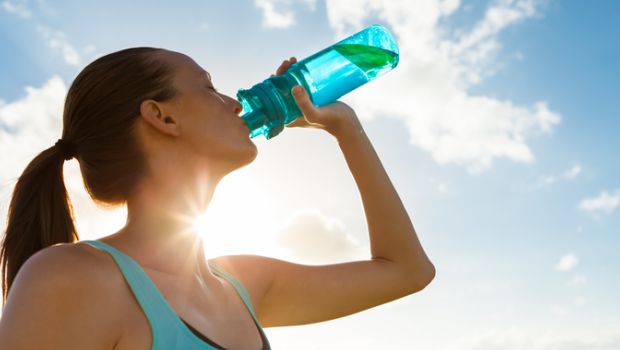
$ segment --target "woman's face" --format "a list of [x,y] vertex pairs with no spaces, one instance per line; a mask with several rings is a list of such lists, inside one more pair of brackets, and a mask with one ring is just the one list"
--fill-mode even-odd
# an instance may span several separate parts
[[208,158],[210,162],[225,162],[227,167],[234,169],[252,162],[256,158],[257,152],[256,146],[249,137],[249,129],[239,115],[242,110],[241,104],[235,99],[216,91],[209,73],[201,67],[188,56],[170,51],[164,51],[163,58],[173,66],[174,73],[173,84],[177,95],[167,103],[168,111],[178,118],[182,141],[200,155]]

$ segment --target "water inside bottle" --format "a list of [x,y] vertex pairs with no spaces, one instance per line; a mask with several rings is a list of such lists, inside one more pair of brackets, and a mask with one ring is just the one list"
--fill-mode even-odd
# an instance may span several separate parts
[[372,46],[357,44],[339,44],[332,47],[335,50],[362,70],[369,80],[373,79],[385,71],[393,68],[398,62],[399,55],[392,51]]
[[336,44],[300,62],[300,72],[310,87],[312,98],[315,105],[320,106],[333,102],[345,94],[387,72],[396,66],[399,57],[398,53],[374,46],[359,44]]
[[[304,82],[310,93],[315,106],[322,106],[335,101],[343,95],[389,71],[398,64],[399,53],[370,45],[358,44],[348,44],[344,43],[331,46],[291,66],[287,72],[298,83]],[[299,114],[291,115],[292,111],[298,111],[289,91],[292,86],[288,80],[271,78],[264,83],[274,87],[273,91],[279,95],[283,104],[288,106],[284,122],[286,124],[295,119]],[[273,125],[267,123],[251,131],[250,137],[261,135],[268,135]],[[249,116],[253,111],[252,104],[244,98],[240,98],[243,108],[244,116]],[[253,105],[261,105],[257,100]]]

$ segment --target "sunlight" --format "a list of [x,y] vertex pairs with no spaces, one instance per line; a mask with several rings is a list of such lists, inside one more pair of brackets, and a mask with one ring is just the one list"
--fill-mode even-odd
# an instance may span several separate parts
[[84,181],[77,160],[74,159],[65,163],[64,168],[64,179],[68,194],[73,206],[75,224],[80,240],[98,239],[102,237],[110,234],[120,229],[125,225],[127,216],[127,210],[126,206],[122,206],[110,208],[105,208],[96,204],[87,192],[84,186]]
[[192,225],[196,232],[202,236],[204,242],[205,256],[210,257],[232,254],[252,254],[275,255],[279,254],[275,238],[275,224],[279,220],[277,213],[281,211],[275,202],[255,184],[254,180],[246,174],[233,173],[229,175],[220,182],[207,209],[203,213],[197,212]]
[[206,213],[202,213],[197,216],[193,221],[193,229],[200,234],[203,235],[207,232],[208,224],[208,216]]
[[[177,214],[179,219],[188,223],[187,234],[200,234],[203,239],[205,255],[207,258],[233,254],[257,254],[285,258],[289,253],[275,241],[279,224],[287,211],[283,203],[273,200],[253,176],[244,171],[239,171],[230,174],[220,181],[209,204],[203,200],[208,197],[205,179],[194,187],[195,193],[178,193],[188,202],[190,214]],[[126,221],[127,211],[126,206],[110,209],[105,209],[97,206],[86,192],[77,162],[67,162],[65,180],[74,206],[78,231],[82,240],[97,239],[123,227]]]

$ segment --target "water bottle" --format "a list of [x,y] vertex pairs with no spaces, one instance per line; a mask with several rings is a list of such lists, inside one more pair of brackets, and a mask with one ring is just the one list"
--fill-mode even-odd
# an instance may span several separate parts
[[270,77],[248,89],[240,89],[236,97],[243,107],[242,117],[249,128],[251,138],[263,134],[267,140],[277,135],[284,129],[284,125],[289,124],[302,114],[292,96],[291,89],[296,85],[302,85],[309,94],[314,105],[318,107],[331,103],[347,93],[393,69],[398,64],[399,52],[396,41],[386,28],[379,25],[373,25],[327,48],[291,65],[283,75]]

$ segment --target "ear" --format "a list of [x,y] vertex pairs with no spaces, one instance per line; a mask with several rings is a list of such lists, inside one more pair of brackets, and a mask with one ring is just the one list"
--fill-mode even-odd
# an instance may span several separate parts
[[180,136],[180,131],[179,125],[177,119],[171,115],[171,113],[167,112],[162,103],[152,100],[144,100],[140,105],[140,112],[141,116],[146,123],[163,133],[173,136]]

